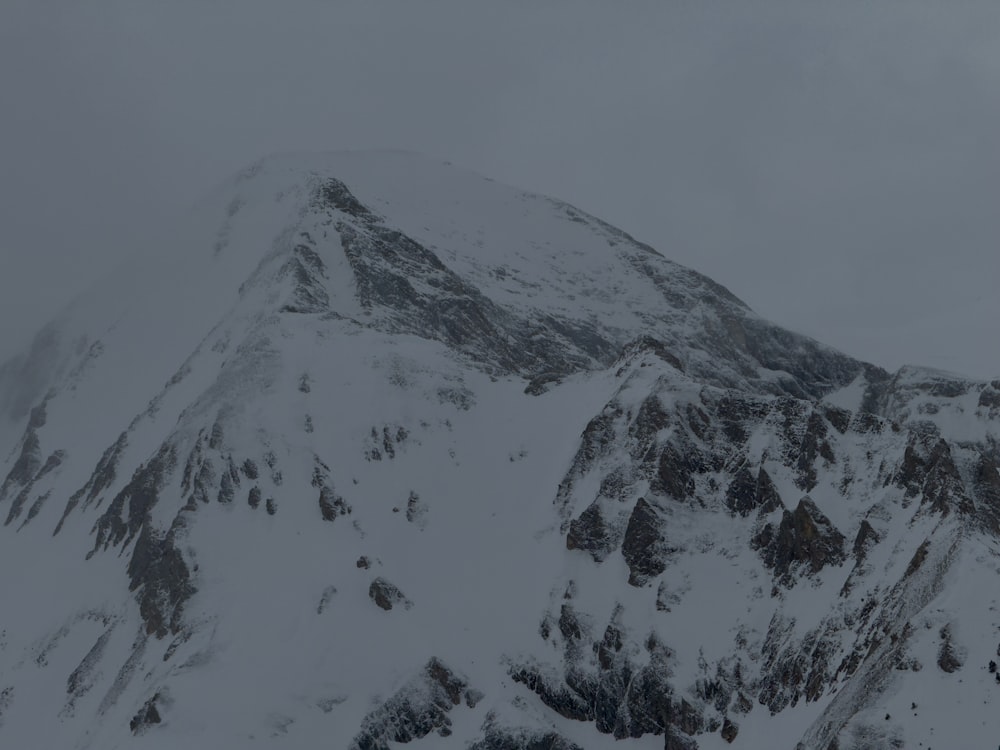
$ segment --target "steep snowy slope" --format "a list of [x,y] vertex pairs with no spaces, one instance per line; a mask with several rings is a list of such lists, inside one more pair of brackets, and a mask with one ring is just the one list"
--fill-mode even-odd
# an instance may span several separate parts
[[9,746],[83,748],[264,747],[549,749],[620,747],[959,747],[1000,734],[992,703],[998,635],[994,593],[1000,511],[997,435],[1000,386],[910,367],[892,375],[763,321],[723,288],[575,208],[410,154],[289,155],[265,159],[218,189],[184,226],[151,230],[159,261],[124,271],[43,329],[30,350],[0,370],[0,732]]

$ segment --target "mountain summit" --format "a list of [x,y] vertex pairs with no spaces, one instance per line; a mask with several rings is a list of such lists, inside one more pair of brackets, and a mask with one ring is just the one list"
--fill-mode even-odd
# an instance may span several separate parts
[[71,748],[461,748],[465,750],[816,748],[976,747],[996,741],[997,576],[1000,526],[1000,386],[915,367],[890,374],[763,320],[724,288],[569,204],[510,188],[445,164],[401,152],[267,157],[215,191],[182,226],[149,229],[157,258],[115,276],[43,328],[28,351],[0,368],[0,732],[4,746]]

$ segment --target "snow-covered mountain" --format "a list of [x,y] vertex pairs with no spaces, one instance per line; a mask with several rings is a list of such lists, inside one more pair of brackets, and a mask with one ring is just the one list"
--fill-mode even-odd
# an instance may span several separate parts
[[0,740],[5,748],[457,748],[479,750],[794,748],[986,747],[1000,736],[997,615],[1000,518],[1000,385],[913,367],[890,374],[762,320],[724,288],[574,207],[411,154],[345,154],[271,157],[218,189],[183,226],[150,228],[159,260],[124,271],[43,328],[29,351],[0,368]]

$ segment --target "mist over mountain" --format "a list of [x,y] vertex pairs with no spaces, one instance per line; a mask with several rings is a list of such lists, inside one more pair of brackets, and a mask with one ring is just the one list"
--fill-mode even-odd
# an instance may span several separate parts
[[402,152],[282,155],[263,159],[220,187],[179,226],[158,228],[169,251],[111,277],[41,328],[30,347],[0,368],[0,741],[12,747],[99,748],[460,748],[472,750],[569,750],[573,748],[887,748],[988,746],[1000,732],[992,700],[998,693],[997,536],[1000,531],[1000,385],[914,366],[890,373],[764,320],[722,286],[569,204],[502,185],[445,163]]

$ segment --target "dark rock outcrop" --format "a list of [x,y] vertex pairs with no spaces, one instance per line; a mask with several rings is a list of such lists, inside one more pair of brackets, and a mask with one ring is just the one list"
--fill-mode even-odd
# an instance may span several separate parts
[[780,496],[766,471],[761,467],[755,476],[746,465],[737,471],[726,492],[725,500],[727,508],[734,513],[745,517],[759,509],[761,513],[769,513],[784,506]]
[[939,633],[940,641],[937,658],[937,663],[939,668],[946,673],[952,673],[961,669],[964,663],[963,655],[960,648],[955,644],[951,626],[952,625],[948,624],[941,628]]
[[836,461],[831,447],[827,440],[827,429],[825,421],[818,411],[813,411],[809,414],[796,463],[797,474],[796,484],[799,488],[807,492],[811,491],[817,484],[816,460],[819,456],[830,463]]
[[578,549],[589,552],[594,559],[599,562],[606,558],[613,548],[616,542],[603,517],[599,502],[595,501],[588,506],[579,517],[570,522],[566,540],[566,547],[571,550]]
[[720,733],[722,737],[726,742],[731,743],[735,740],[739,732],[739,728],[737,724],[733,722],[728,718],[723,721],[723,725]]
[[160,693],[156,693],[144,703],[140,709],[130,721],[130,729],[134,735],[139,735],[143,733],[150,727],[161,723],[162,718],[156,704],[162,699]]
[[665,733],[664,744],[664,750],[698,750],[698,743],[694,738],[686,735],[673,728],[668,728]]
[[686,455],[672,444],[668,444],[663,450],[659,459],[656,473],[651,481],[651,489],[658,494],[664,494],[676,500],[685,500],[693,494],[695,488],[693,474],[701,468],[700,463],[696,462],[691,455]]
[[[24,506],[29,498],[34,485],[44,477],[58,468],[62,463],[66,455],[64,450],[57,450],[48,457],[45,462],[17,495],[12,503],[4,525],[8,525],[20,516]],[[37,506],[39,501],[43,502],[48,495],[47,493],[38,498],[33,506]],[[29,514],[28,521],[37,513],[37,509],[34,513]]]
[[619,606],[600,640],[593,640],[589,629],[569,605],[563,604],[558,628],[563,638],[566,661],[564,672],[560,675],[535,664],[519,664],[510,669],[511,678],[535,693],[544,704],[560,715],[573,720],[593,722],[599,731],[620,739],[648,734],[663,735],[669,729],[679,732],[678,736],[695,733],[704,725],[701,710],[683,699],[677,699],[669,682],[669,661],[673,654],[653,635],[646,642],[647,657],[642,664],[636,663],[633,654],[625,649],[627,636],[617,623],[621,610]]
[[27,426],[20,442],[20,453],[0,486],[0,501],[6,498],[12,490],[28,485],[42,466],[42,456],[38,432],[46,423],[46,400],[31,410]]
[[663,546],[664,538],[662,531],[662,521],[656,511],[644,498],[640,498],[635,505],[627,526],[622,546],[622,553],[630,570],[629,583],[634,586],[640,586],[649,579],[657,576],[666,569]]
[[758,473],[756,492],[756,502],[760,513],[764,514],[768,514],[785,507],[780,495],[767,472],[761,467]]
[[326,267],[318,253],[313,248],[314,244],[307,235],[300,238],[304,241],[294,247],[291,256],[279,271],[279,279],[289,278],[292,282],[292,298],[282,306],[281,311],[302,314],[320,314],[328,311],[330,300],[323,281],[327,278]]
[[137,594],[141,615],[146,625],[146,632],[161,638],[169,633],[178,631],[184,604],[196,591],[189,568],[177,544],[186,530],[188,507],[181,510],[165,533],[155,528],[150,516],[176,464],[176,452],[172,446],[164,445],[150,462],[136,471],[129,483],[119,492],[97,522],[95,544],[88,557],[110,546],[126,546],[137,537],[128,566],[129,588]]
[[483,738],[473,743],[467,750],[584,750],[579,746],[553,732],[546,732],[509,729],[502,729],[491,727],[486,732]]
[[423,529],[427,524],[427,516],[429,511],[429,507],[425,501],[421,500],[420,496],[416,492],[411,491],[408,496],[405,514],[407,521]]
[[932,434],[914,434],[906,448],[903,458],[893,477],[894,484],[904,490],[907,498],[921,497],[921,507],[928,507],[930,511],[945,516],[954,509],[973,514],[974,509],[966,494],[960,473],[953,458],[950,445],[942,438],[934,439]]
[[350,514],[352,510],[351,506],[339,495],[334,490],[330,479],[328,466],[314,455],[314,468],[311,483],[313,487],[319,490],[319,496],[318,501],[321,518],[325,521],[333,521],[339,516]]
[[1000,535],[1000,467],[998,463],[999,456],[993,456],[983,451],[976,462],[972,479],[972,484],[976,500],[975,507],[976,518],[980,526],[990,533],[996,535]]
[[563,520],[562,530],[566,532],[570,521],[572,494],[577,481],[592,468],[598,460],[608,456],[614,448],[618,424],[624,413],[620,405],[612,401],[596,416],[589,421],[580,438],[581,444],[574,457],[571,466],[558,489],[556,502]]
[[[335,225],[354,276],[359,301],[365,309],[380,311],[376,326],[394,332],[406,332],[438,340],[469,355],[486,367],[504,372],[553,377],[588,368],[594,361],[611,364],[620,347],[595,326],[547,315],[540,319],[522,319],[510,310],[495,303],[480,290],[447,267],[432,251],[399,231],[386,226],[383,219],[361,204],[341,181],[328,178],[316,192],[313,205],[320,211],[336,210],[351,219],[337,221]],[[434,288],[434,295],[428,294],[419,287]]]
[[759,549],[763,560],[767,566],[773,569],[776,577],[787,582],[794,568],[805,567],[810,574],[815,574],[825,566],[842,564],[845,558],[844,546],[845,538],[819,510],[810,498],[803,497],[793,512],[785,511],[776,529],[773,524],[768,524],[753,538],[753,545]]
[[942,439],[935,444],[928,459],[928,468],[922,491],[921,506],[928,505],[932,512],[947,515],[954,508],[971,515],[975,511],[965,494],[965,489],[958,469],[955,463],[949,444]]
[[381,577],[377,577],[370,585],[369,590],[369,596],[376,605],[387,611],[392,610],[395,606],[400,605],[409,610],[414,605],[411,601],[405,597],[398,587]]
[[830,623],[810,631],[801,640],[790,638],[795,622],[776,614],[770,623],[762,651],[764,658],[757,699],[774,714],[805,699],[806,703],[818,700],[833,679],[832,659],[838,652],[840,645],[838,632]]
[[391,743],[407,743],[435,732],[443,737],[451,734],[451,720],[448,714],[463,702],[473,707],[482,695],[469,687],[467,680],[436,658],[432,658],[420,673],[377,709],[365,717],[361,730],[350,745],[350,750],[389,750]]
[[[0,503],[12,494],[16,493],[3,525],[9,525],[19,517],[37,482],[60,466],[65,456],[65,451],[61,450],[54,451],[43,464],[39,430],[46,424],[47,416],[46,410],[48,397],[37,406],[31,409],[28,422],[20,442],[20,452],[0,486]],[[35,505],[39,507],[49,495],[45,494],[36,499]]]
[[104,494],[116,480],[118,468],[121,458],[128,444],[128,432],[122,432],[114,444],[106,449],[86,484],[72,495],[68,501],[62,516],[52,535],[59,533],[69,515],[82,500],[84,509],[92,504],[100,506]]
[[160,638],[180,630],[184,604],[196,591],[189,568],[176,543],[186,528],[186,510],[181,510],[167,533],[161,537],[148,523],[143,525],[128,566],[130,581],[130,590],[137,592],[140,613],[146,624],[146,632]]
[[853,553],[856,561],[859,565],[864,562],[870,549],[881,540],[879,535],[871,525],[866,518],[861,523],[853,545]]
[[350,508],[343,498],[338,495],[330,487],[324,486],[320,490],[319,498],[318,502],[322,519],[325,521],[333,521],[339,516],[345,515],[350,512]]

